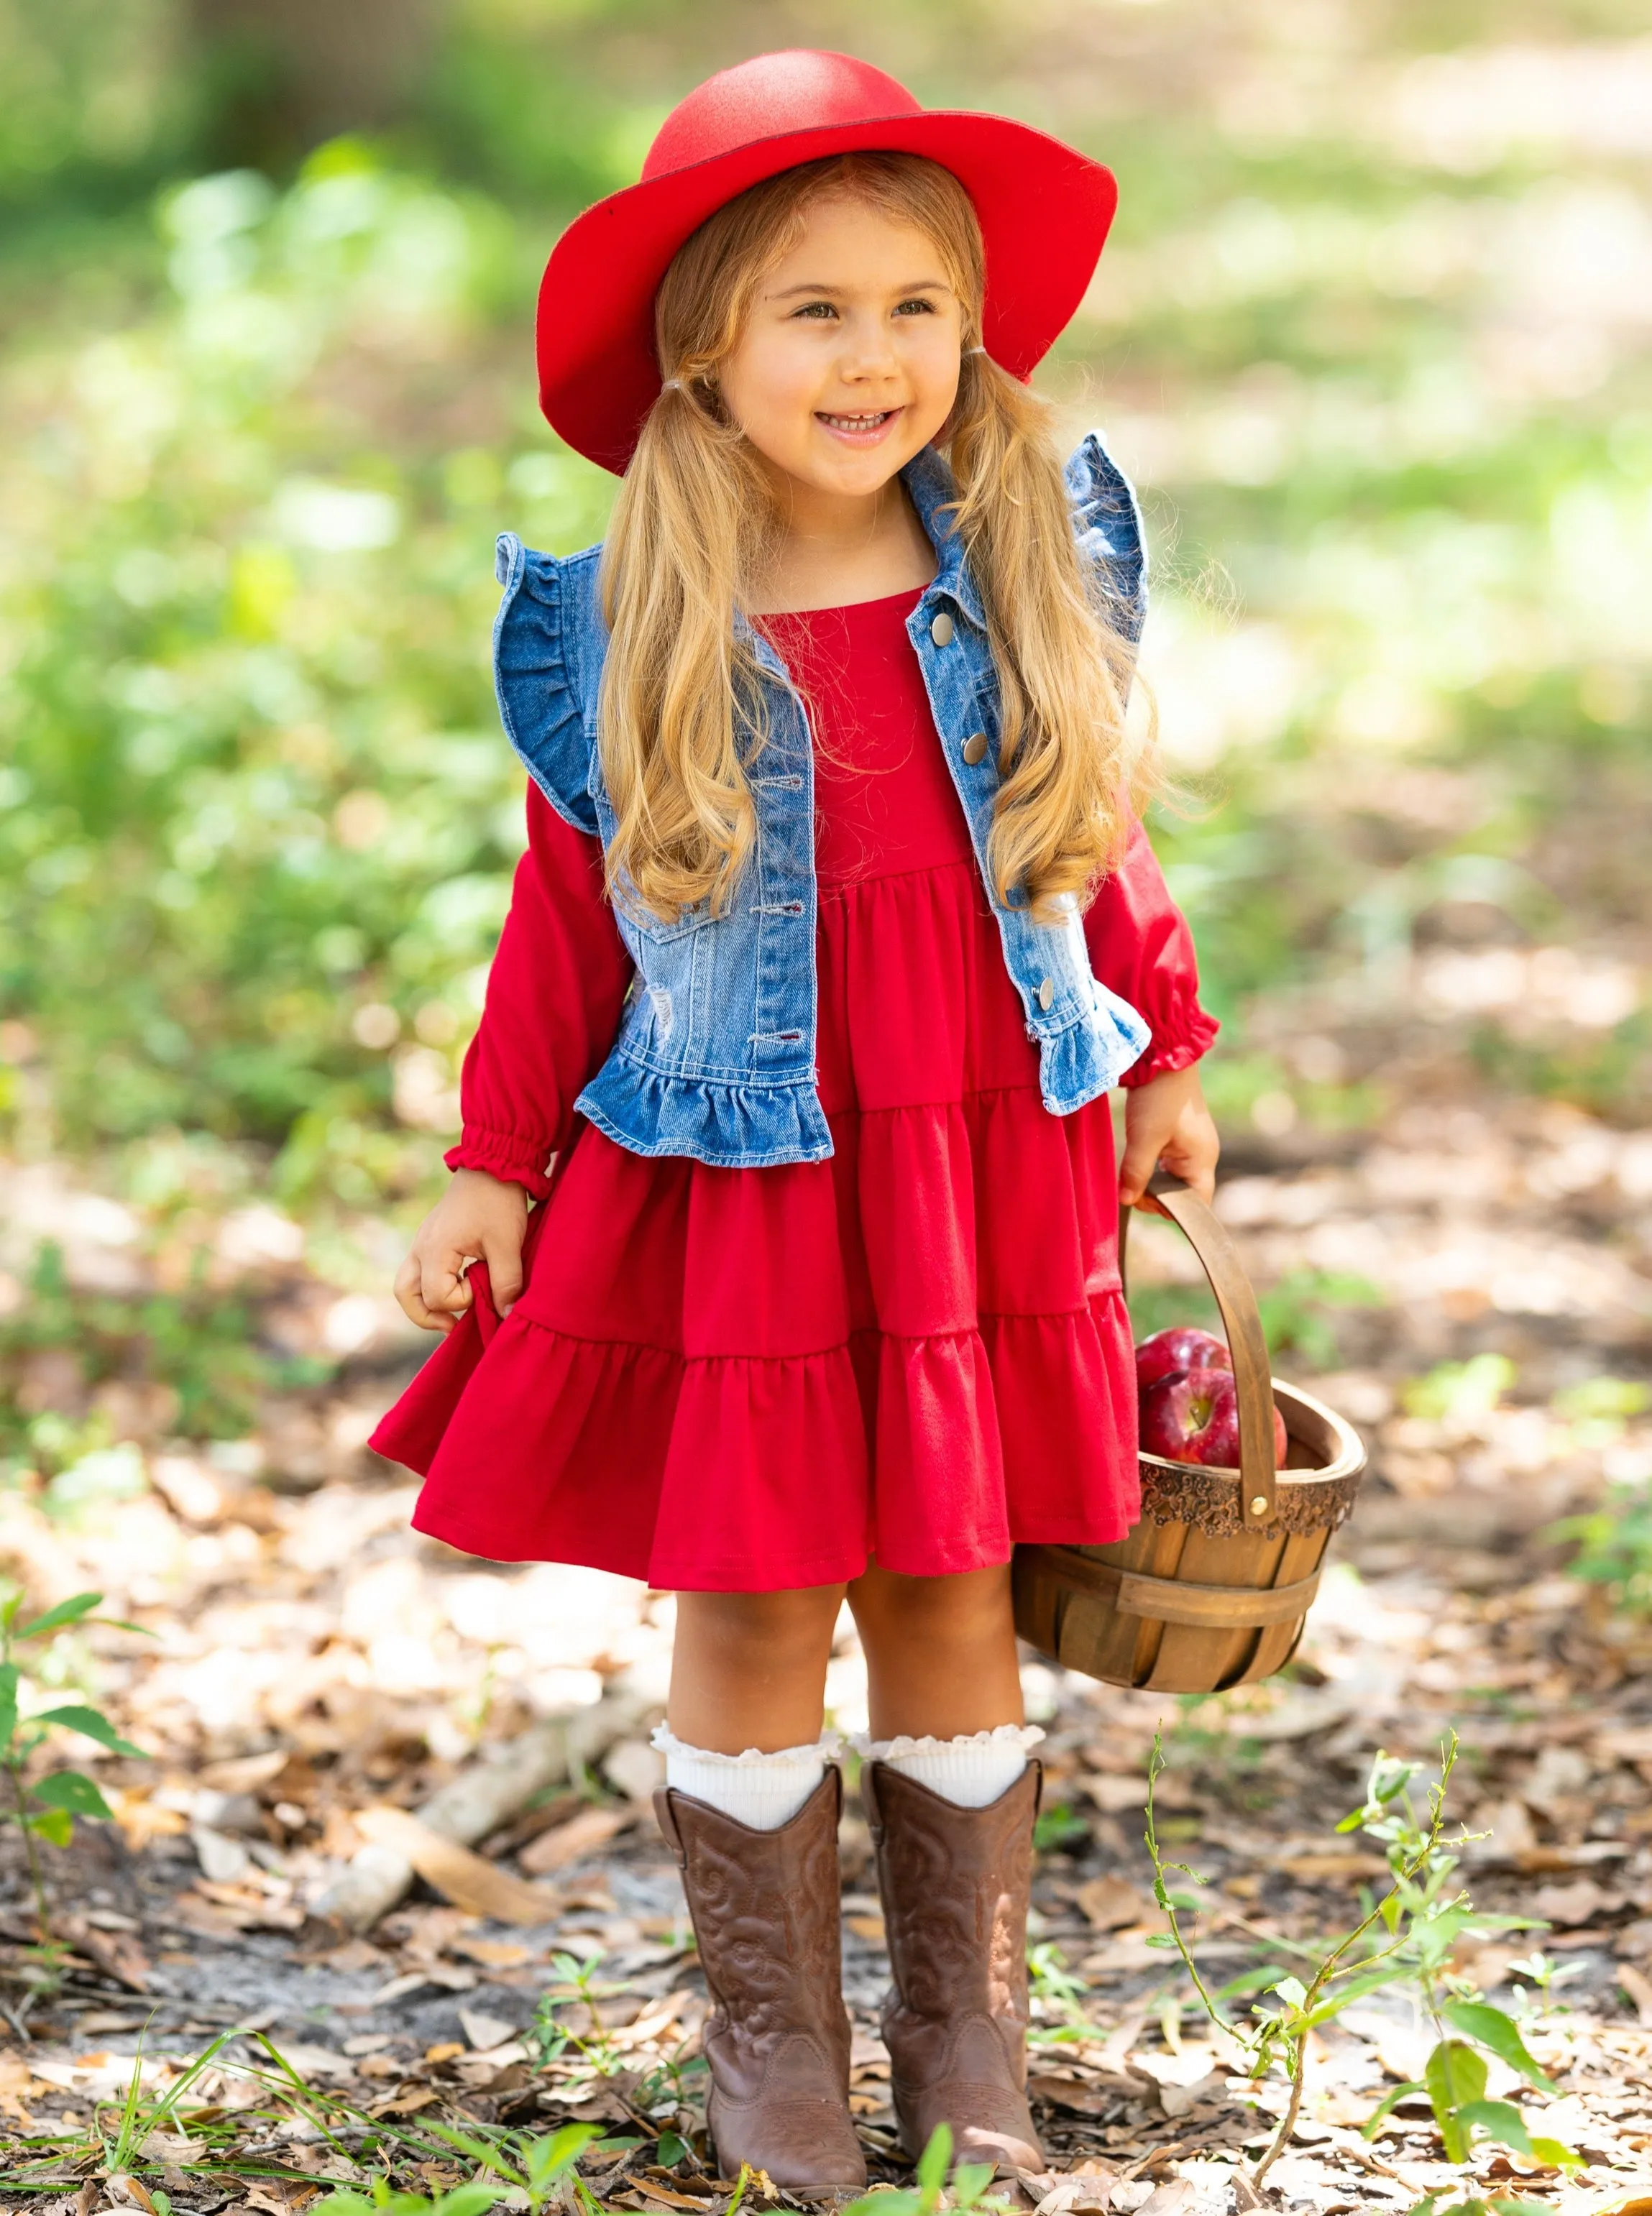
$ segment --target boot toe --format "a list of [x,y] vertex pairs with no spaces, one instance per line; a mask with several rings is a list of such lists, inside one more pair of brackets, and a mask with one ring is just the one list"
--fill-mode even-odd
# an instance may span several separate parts
[[724,2110],[713,2117],[712,2130],[720,2170],[731,2180],[743,2165],[765,2172],[774,2185],[797,2194],[815,2197],[864,2192],[869,2179],[865,2155],[845,2111],[824,2099],[773,2100],[765,2101],[761,2114],[732,2114]]
[[963,2126],[957,2133],[956,2160],[967,2163],[989,2164],[1000,2174],[1014,2171],[1044,2172],[1045,2158],[1037,2140],[1014,2130],[996,2129],[977,2125]]
[[1001,2083],[977,2083],[955,2079],[928,2087],[900,2103],[904,2122],[903,2136],[909,2153],[915,2161],[940,2123],[946,2122],[952,2133],[956,2161],[990,2164],[996,2172],[1020,2170],[1043,2172],[1045,2162],[1025,2097]]

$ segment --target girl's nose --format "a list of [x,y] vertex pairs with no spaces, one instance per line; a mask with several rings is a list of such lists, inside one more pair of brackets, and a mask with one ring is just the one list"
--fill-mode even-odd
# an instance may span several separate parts
[[898,374],[899,359],[891,334],[880,318],[867,318],[864,323],[852,323],[845,329],[838,365],[840,373],[847,381],[860,381]]

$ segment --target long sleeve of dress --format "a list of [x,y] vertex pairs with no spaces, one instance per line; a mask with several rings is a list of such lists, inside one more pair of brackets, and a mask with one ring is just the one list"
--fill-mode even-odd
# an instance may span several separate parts
[[1151,1028],[1150,1045],[1120,1081],[1130,1088],[1195,1063],[1209,1048],[1219,1026],[1199,1005],[1197,960],[1189,926],[1172,900],[1144,828],[1136,821],[1125,855],[1115,870],[1104,880],[1085,917],[1085,935],[1096,979],[1138,1010]]
[[490,975],[483,1020],[465,1057],[461,1080],[462,1139],[445,1157],[449,1168],[472,1168],[521,1185],[536,1199],[547,1196],[549,1158],[567,1144],[575,1099],[612,1049],[633,967],[603,895],[602,850],[597,837],[569,826],[532,784],[527,793],[528,847],[517,868],[510,908]]

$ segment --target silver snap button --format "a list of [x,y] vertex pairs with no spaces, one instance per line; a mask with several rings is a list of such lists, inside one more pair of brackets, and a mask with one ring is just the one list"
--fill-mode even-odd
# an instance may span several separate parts
[[943,611],[933,619],[930,627],[930,633],[933,643],[938,647],[945,647],[952,642],[955,631],[954,621],[950,614]]
[[1051,1007],[1054,996],[1054,986],[1051,979],[1046,976],[1040,982],[1037,989],[1037,999],[1041,1008],[1046,1011]]
[[988,751],[988,742],[984,733],[976,732],[967,738],[962,748],[962,756],[965,763],[973,766],[982,761]]

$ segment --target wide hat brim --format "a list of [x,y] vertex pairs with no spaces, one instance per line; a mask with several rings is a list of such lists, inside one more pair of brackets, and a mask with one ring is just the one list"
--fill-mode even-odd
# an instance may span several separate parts
[[933,110],[784,132],[747,144],[620,191],[582,213],[552,249],[540,289],[536,326],[541,407],[547,420],[567,444],[608,470],[622,475],[661,384],[654,335],[654,296],[677,249],[712,212],[752,185],[800,164],[839,153],[885,151],[923,156],[952,171],[971,194],[983,232],[986,274],[983,340],[989,355],[1015,376],[1027,378],[1074,314],[1090,281],[1117,206],[1113,173],[1058,140],[1012,120],[965,111]]

